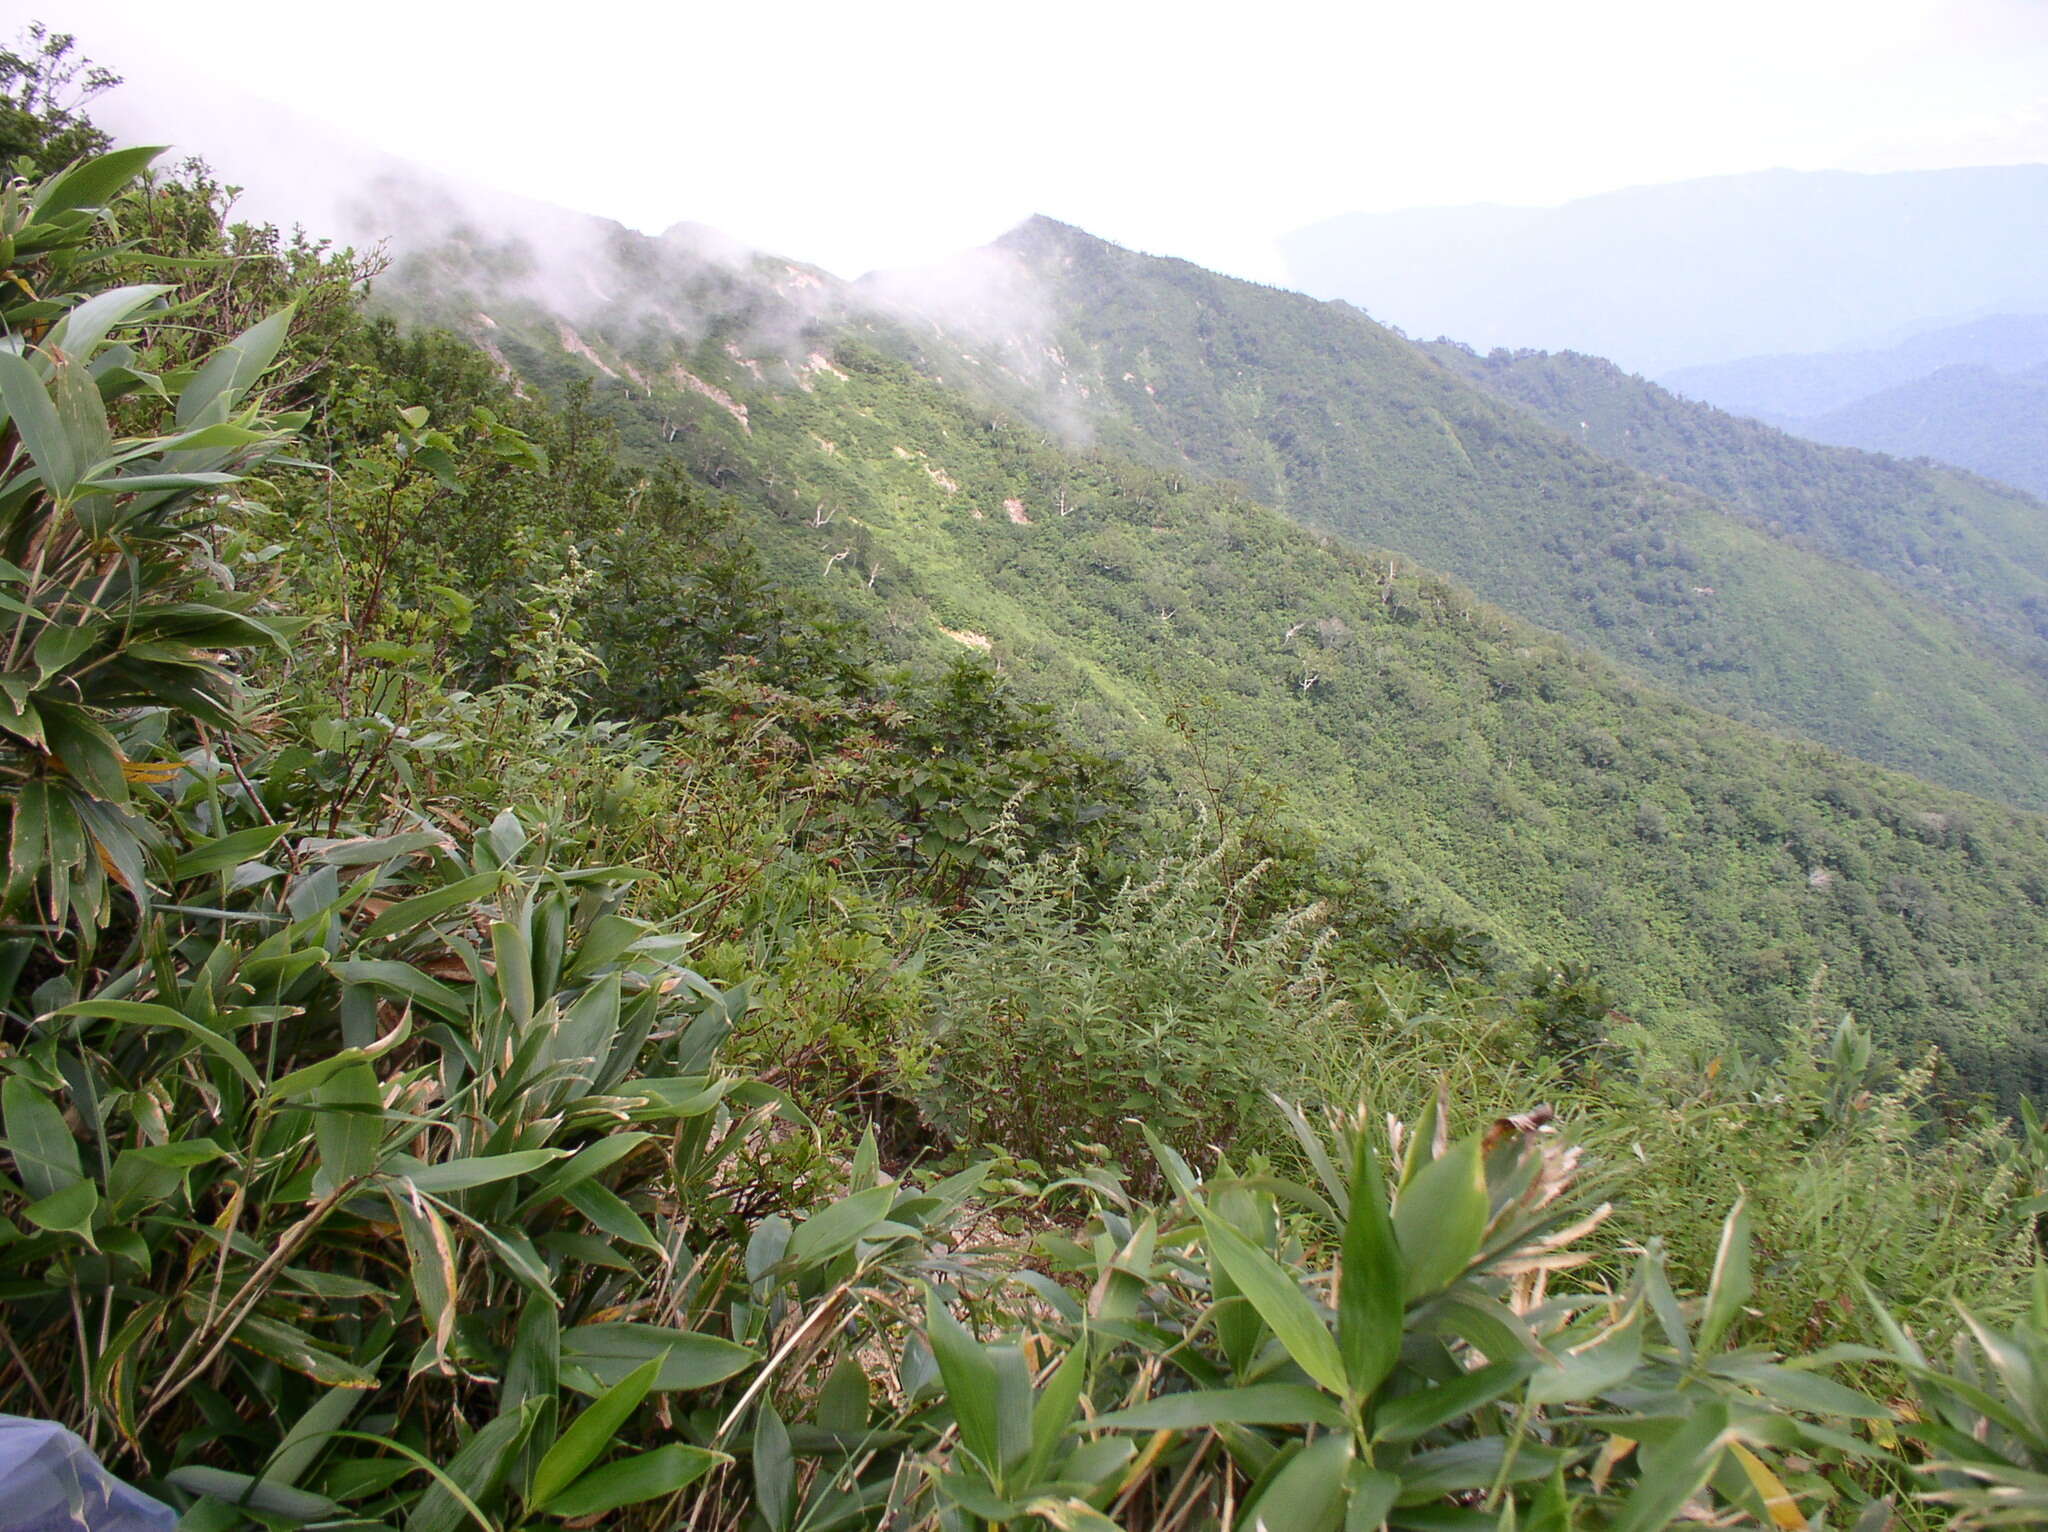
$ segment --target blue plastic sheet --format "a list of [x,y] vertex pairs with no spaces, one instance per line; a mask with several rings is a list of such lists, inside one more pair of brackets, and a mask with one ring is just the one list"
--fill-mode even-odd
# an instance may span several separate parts
[[56,1423],[0,1414],[0,1532],[171,1532],[178,1518],[175,1510],[113,1477],[78,1436]]

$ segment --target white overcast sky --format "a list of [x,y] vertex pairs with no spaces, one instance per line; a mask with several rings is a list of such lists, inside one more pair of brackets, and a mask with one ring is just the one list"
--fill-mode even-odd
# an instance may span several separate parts
[[361,0],[340,7],[282,0],[0,0],[5,34],[34,18],[79,34],[83,49],[130,80],[98,113],[126,137],[173,141],[285,199],[335,171],[296,145],[301,129],[336,134],[461,177],[655,230],[689,219],[846,274],[940,257],[1042,211],[1126,244],[1276,281],[1275,235],[1335,212],[1488,201],[1544,204],[1627,185],[1773,167],[1879,169],[2048,161],[2048,0],[1726,0],[1678,5],[1649,0],[1413,0],[1341,4],[1035,0],[1032,4],[700,0],[467,3]]

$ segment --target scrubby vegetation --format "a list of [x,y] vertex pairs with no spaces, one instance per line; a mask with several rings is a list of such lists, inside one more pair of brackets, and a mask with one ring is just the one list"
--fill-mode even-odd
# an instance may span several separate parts
[[[1,948],[0,1409],[59,1418],[196,1527],[904,1527],[1649,1528],[1704,1518],[1790,1527],[1987,1524],[2042,1514],[2048,1291],[2031,1286],[2048,1135],[1967,1101],[1918,1052],[1879,1048],[1820,991],[1758,1058],[1654,1043],[1586,966],[1531,962],[1411,899],[1238,770],[1191,697],[1113,760],[977,660],[945,662],[776,573],[804,545],[687,478],[645,469],[586,400],[522,397],[463,341],[366,320],[356,256],[226,224],[220,188],[131,149],[25,173],[3,192],[0,799],[10,853]],[[1488,624],[1442,585],[1404,574],[1345,633],[1443,632],[1445,674]],[[1227,497],[1161,498],[1135,469],[1120,483],[1170,524],[1301,547]],[[1105,518],[1071,557],[1113,566],[1135,531]],[[1059,558],[1027,574],[1088,621]],[[1977,823],[1976,864],[2014,855]],[[1117,469],[1078,470],[1106,498]]]

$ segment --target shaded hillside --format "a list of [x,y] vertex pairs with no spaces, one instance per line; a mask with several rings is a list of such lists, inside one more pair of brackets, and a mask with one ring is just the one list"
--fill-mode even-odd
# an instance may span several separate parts
[[[581,377],[647,460],[669,459],[753,509],[754,534],[776,567],[873,620],[905,653],[981,652],[1060,709],[1075,730],[1181,777],[1194,770],[1177,709],[1208,760],[1257,769],[1340,855],[1527,956],[1587,963],[1618,986],[1631,1013],[1669,1038],[1767,1037],[1806,1007],[1813,980],[1899,1046],[1940,1039],[1978,1082],[2017,1085],[2040,1074],[2033,1036],[2048,995],[2035,955],[2048,930],[2048,822],[1755,731],[1679,702],[1405,562],[1322,538],[1220,486],[1132,463],[1103,448],[1081,452],[886,355],[873,342],[906,343],[886,320],[838,321],[836,335],[791,298],[790,268],[764,263],[732,276],[748,293],[746,318],[699,335],[666,333],[638,310],[571,326],[499,293],[472,323],[529,388],[563,389]],[[631,252],[662,285],[642,296],[658,301],[712,280],[673,251],[647,244]],[[775,332],[792,350],[747,350],[739,337]]]
[[1123,250],[1056,223],[1036,219],[1000,244],[1042,298],[1044,376],[1016,378],[991,365],[965,368],[950,334],[928,333],[910,353],[930,372],[970,381],[1057,429],[1082,421],[1102,446],[1157,465],[1235,482],[1300,523],[1369,546],[1391,548],[1474,586],[1483,598],[1594,646],[1710,707],[1967,789],[2025,804],[2048,802],[2048,701],[2041,682],[1970,629],[1874,577],[1776,538],[1691,490],[1652,478],[1568,442],[1443,368],[1356,311]]
[[[2010,489],[1943,468],[1817,443],[1676,395],[1604,360],[1571,353],[1497,352],[1483,358],[1456,344],[1440,342],[1424,348],[1445,366],[1531,412],[1571,440],[1611,458],[1697,488],[1740,515],[1835,558],[1859,565],[1992,631],[2037,671],[2048,659],[2048,506]],[[2014,454],[2040,453],[2048,418],[2048,391],[2043,391],[2043,413],[2030,435],[2008,443]]]
[[1870,174],[1775,170],[1624,189],[1549,207],[1460,207],[1339,216],[1297,231],[1281,241],[1295,283],[1320,297],[1348,299],[1417,336],[1447,335],[1481,346],[1571,348],[1607,356],[1651,374],[1771,352],[1816,351],[1858,344],[1934,316],[2048,310],[2048,279],[2037,253],[2048,241],[2048,166],[2024,165]]
[[2040,495],[2048,495],[2048,365],[2011,375],[1982,366],[1956,366],[1856,401],[1817,417],[1790,422],[1788,428],[1817,440],[1908,457],[1927,457],[1954,464]]

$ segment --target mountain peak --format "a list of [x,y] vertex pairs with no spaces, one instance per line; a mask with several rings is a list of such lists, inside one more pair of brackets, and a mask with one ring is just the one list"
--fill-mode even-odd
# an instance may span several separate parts
[[993,243],[995,247],[1025,255],[1056,250],[1069,250],[1077,246],[1110,247],[1111,243],[1079,227],[1043,214],[1033,214],[997,238]]

